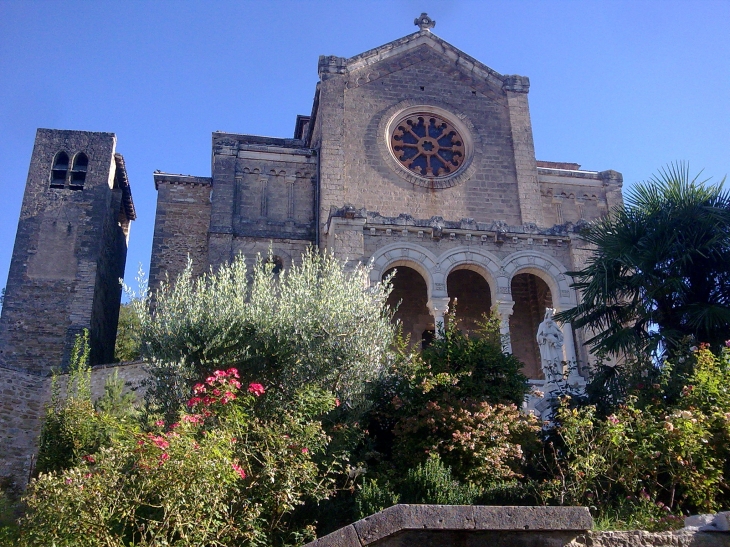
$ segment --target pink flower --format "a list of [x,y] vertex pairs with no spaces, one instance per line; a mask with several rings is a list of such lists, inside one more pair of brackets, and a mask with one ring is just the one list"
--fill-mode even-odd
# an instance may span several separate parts
[[224,404],[233,400],[236,399],[236,395],[230,391],[225,393],[222,399],[222,401]]
[[193,407],[200,403],[203,400],[199,397],[191,397],[187,402],[187,406],[192,408]]
[[619,423],[619,419],[614,415],[612,415],[607,418],[607,419],[611,424],[615,424],[614,425]]
[[232,461],[231,465],[234,470],[242,479],[246,479],[246,474],[243,468],[236,463]]
[[85,455],[84,457],[83,455],[83,460],[85,460],[87,462],[92,464],[95,463],[95,458],[91,455]]
[[226,372],[221,370],[217,370],[213,373],[215,377],[219,378],[227,376]]
[[265,393],[265,389],[264,388],[261,384],[257,383],[251,383],[248,388],[248,392],[253,393],[257,398]]
[[226,371],[229,377],[230,376],[235,378],[239,378],[239,374],[236,368],[230,368]]
[[728,341],[725,341],[725,346],[729,348],[730,348],[730,340],[726,340]]
[[235,380],[230,380],[230,385],[237,389],[241,387],[241,385],[239,381],[234,379]]
[[155,422],[155,425],[159,427],[163,427],[165,424],[166,423],[162,420],[159,420]]
[[339,407],[341,403],[340,402],[339,398],[336,398],[335,401],[335,407]]
[[152,439],[153,443],[159,448],[163,449],[167,449],[169,446],[169,442],[166,440],[161,436],[153,436]]
[[169,428],[171,429],[169,430],[173,430],[179,427],[179,423],[175,422],[175,423],[170,424]]
[[213,395],[217,397],[220,396],[221,392],[220,390],[216,388],[216,389],[213,390]]
[[181,419],[182,421],[195,424],[202,423],[203,419],[201,416],[197,415],[183,415]]
[[214,376],[210,376],[205,380],[206,384],[211,385],[216,382],[216,378]]
[[196,394],[204,393],[206,390],[206,386],[201,383],[197,383],[193,388],[193,392]]
[[160,456],[158,464],[158,465],[162,466],[165,461],[169,460],[169,454],[165,453],[162,453]]
[[304,454],[308,454],[309,452],[308,448],[305,447],[301,449],[301,453]]

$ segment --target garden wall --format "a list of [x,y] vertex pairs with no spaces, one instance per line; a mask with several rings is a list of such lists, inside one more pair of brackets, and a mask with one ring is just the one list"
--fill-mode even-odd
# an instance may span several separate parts
[[[38,447],[38,442],[44,409],[50,399],[51,389],[51,376],[5,367],[0,367],[0,479],[12,486],[24,489],[31,474]],[[146,375],[143,361],[127,363],[119,363],[108,365],[100,365],[92,368],[91,388],[93,400],[103,396],[105,381],[117,371],[119,376],[125,383],[125,392],[134,391],[141,397],[141,384]],[[58,377],[61,393],[65,393],[65,387],[68,375],[63,374]]]
[[592,519],[586,507],[522,507],[415,505],[396,505],[354,523],[310,543],[305,547],[410,547],[416,545],[420,547],[730,547],[730,534],[723,532],[698,532],[685,529],[677,532],[652,533],[641,531],[612,532],[592,531]]

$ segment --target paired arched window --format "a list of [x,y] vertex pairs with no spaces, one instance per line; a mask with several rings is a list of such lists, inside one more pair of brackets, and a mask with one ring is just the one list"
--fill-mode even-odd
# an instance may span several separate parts
[[75,190],[81,190],[84,186],[88,165],[88,156],[82,152],[77,154],[74,158],[71,165],[67,152],[61,151],[55,157],[52,165],[50,188],[67,188]]

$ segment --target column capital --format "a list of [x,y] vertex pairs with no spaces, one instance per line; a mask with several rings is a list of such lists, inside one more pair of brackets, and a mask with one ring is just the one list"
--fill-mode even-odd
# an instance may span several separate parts
[[513,314],[513,310],[515,302],[511,300],[507,301],[497,301],[495,305],[494,304],[494,309],[496,309],[500,316],[505,316],[505,315],[509,316]]
[[442,316],[448,312],[450,302],[451,298],[447,296],[445,297],[432,297],[427,301],[427,306],[432,315],[437,316]]

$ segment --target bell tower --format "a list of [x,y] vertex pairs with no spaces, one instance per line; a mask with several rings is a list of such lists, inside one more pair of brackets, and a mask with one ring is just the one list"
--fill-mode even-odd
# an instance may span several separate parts
[[53,367],[66,367],[75,337],[84,329],[90,329],[91,364],[112,362],[121,293],[120,279],[124,272],[130,223],[136,217],[123,157],[115,152],[116,136],[110,133],[38,129],[29,169],[0,322],[0,365],[45,376]]

